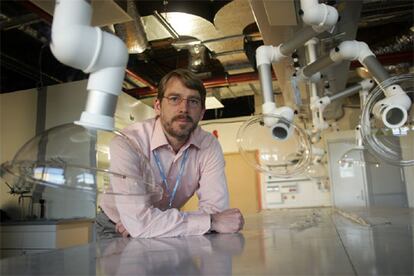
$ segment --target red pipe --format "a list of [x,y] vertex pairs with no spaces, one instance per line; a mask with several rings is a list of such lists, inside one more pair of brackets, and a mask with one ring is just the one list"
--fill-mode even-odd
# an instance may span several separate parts
[[126,69],[126,74],[135,79],[144,84],[151,90],[156,90],[157,87],[153,84],[145,79],[141,77],[134,72],[129,69]]
[[[252,72],[250,73],[245,73],[234,75],[226,75],[224,76],[211,78],[203,80],[204,85],[206,88],[210,88],[223,86],[227,86],[231,84],[247,82],[258,81],[259,77],[257,72]],[[148,87],[141,88],[133,88],[124,92],[134,97],[144,97],[155,96],[157,92],[156,88],[152,89]],[[274,74],[272,74],[273,80],[277,80]]]

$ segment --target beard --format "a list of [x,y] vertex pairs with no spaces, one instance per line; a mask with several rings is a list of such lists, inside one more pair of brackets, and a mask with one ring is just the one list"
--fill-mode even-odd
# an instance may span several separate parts
[[[182,141],[188,139],[192,131],[196,129],[197,125],[191,117],[187,115],[176,115],[178,116],[174,116],[170,121],[165,120],[161,115],[161,119],[162,125],[163,125],[166,132],[171,136],[177,139]],[[183,124],[179,124],[181,120],[185,120],[187,123]]]

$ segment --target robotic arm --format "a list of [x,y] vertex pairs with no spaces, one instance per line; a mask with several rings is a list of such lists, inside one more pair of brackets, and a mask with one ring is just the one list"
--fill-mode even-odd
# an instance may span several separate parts
[[117,37],[111,34],[104,32],[97,27],[90,27],[92,12],[90,0],[57,0],[56,2],[52,27],[52,39],[51,50],[55,57],[61,62],[69,66],[82,70],[86,73],[90,73],[87,89],[88,95],[85,111],[81,115],[80,121],[74,122],[89,128],[108,130],[112,130],[114,126],[114,121],[113,117],[116,109],[117,98],[121,90],[128,58],[128,52],[124,43]]
[[274,138],[280,140],[284,140],[288,138],[291,132],[289,124],[293,119],[294,112],[291,108],[286,106],[277,108],[274,99],[272,86],[271,69],[271,64],[278,62],[290,54],[299,47],[304,45],[307,41],[318,34],[331,28],[335,25],[338,19],[338,14],[335,8],[323,4],[319,4],[317,0],[301,0],[301,13],[304,23],[311,26],[306,27],[300,31],[290,40],[276,47],[272,46],[260,46],[256,51],[256,58],[260,81],[262,89],[263,99],[263,104],[262,106],[264,114],[271,114],[283,117],[287,122],[272,117],[266,118],[264,124],[270,128]]
[[[310,107],[312,112],[312,120],[313,124],[316,129],[321,130],[325,129],[329,126],[324,120],[323,113],[327,105],[328,105],[333,101],[339,99],[344,98],[359,92],[361,93],[361,97],[366,97],[367,92],[374,86],[373,80],[369,79],[365,79],[357,84],[346,89],[332,96],[327,96],[320,98],[316,97],[316,98],[311,99]],[[361,105],[362,107],[365,100],[361,99]]]
[[[302,79],[307,79],[328,66],[347,60],[357,60],[365,67],[366,67],[379,85],[384,81],[391,77],[379,62],[366,43],[357,41],[344,41],[334,49],[332,49],[328,55],[319,59],[301,70],[300,75]],[[374,107],[373,112],[376,117],[382,120],[387,127],[392,128],[397,128],[403,126],[407,119],[407,111],[411,105],[411,100],[399,85],[392,85],[394,86],[386,87],[384,93],[386,98],[378,102]]]

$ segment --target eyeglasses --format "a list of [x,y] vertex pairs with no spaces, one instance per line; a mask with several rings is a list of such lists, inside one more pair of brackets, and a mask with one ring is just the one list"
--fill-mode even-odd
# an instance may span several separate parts
[[177,106],[181,104],[183,100],[186,100],[189,106],[189,107],[194,108],[200,107],[201,105],[201,100],[198,98],[184,98],[180,96],[176,95],[172,95],[167,97],[162,97],[167,99],[168,103],[172,105],[173,106]]

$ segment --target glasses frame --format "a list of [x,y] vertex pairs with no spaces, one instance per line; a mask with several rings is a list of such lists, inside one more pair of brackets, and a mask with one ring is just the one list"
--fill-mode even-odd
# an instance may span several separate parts
[[185,100],[190,108],[200,108],[202,107],[202,103],[200,98],[195,97],[185,98],[178,95],[171,95],[169,96],[163,96],[171,106],[178,106]]

